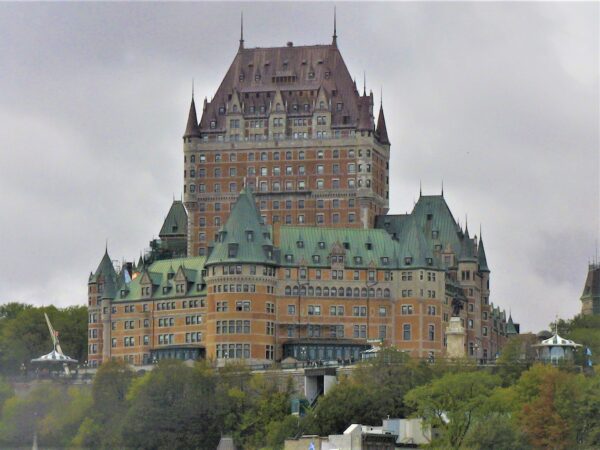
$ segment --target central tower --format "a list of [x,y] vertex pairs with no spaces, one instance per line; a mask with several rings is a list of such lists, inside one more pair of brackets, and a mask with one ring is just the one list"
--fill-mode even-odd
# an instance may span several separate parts
[[374,226],[375,217],[388,212],[390,148],[382,106],[375,126],[373,94],[358,90],[348,71],[337,45],[336,32],[330,45],[295,46],[290,42],[284,47],[246,49],[242,34],[238,51],[224,78],[211,101],[204,100],[199,123],[193,97],[184,137],[184,202],[189,214],[188,231],[188,256],[205,255],[210,242],[215,239],[242,187],[254,192],[263,224],[277,224],[369,228]]

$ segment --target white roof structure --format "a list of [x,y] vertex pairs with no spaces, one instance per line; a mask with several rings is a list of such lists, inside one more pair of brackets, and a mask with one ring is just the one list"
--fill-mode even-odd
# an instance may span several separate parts
[[554,347],[558,346],[565,347],[571,347],[573,348],[582,347],[582,345],[578,344],[571,340],[560,337],[556,332],[552,337],[544,340],[540,343],[533,346],[536,347]]
[[78,363],[78,361],[58,352],[55,348],[53,351],[47,354],[37,358],[31,360],[32,363]]

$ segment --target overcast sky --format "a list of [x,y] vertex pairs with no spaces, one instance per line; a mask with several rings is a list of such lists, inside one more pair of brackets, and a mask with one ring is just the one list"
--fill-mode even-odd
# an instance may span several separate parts
[[[391,214],[411,211],[422,181],[424,194],[438,194],[443,179],[446,198],[456,218],[477,233],[481,223],[491,274],[491,301],[507,309],[524,330],[540,331],[558,315],[566,318],[578,313],[588,260],[594,257],[599,231],[599,74],[598,65],[599,5],[594,3],[337,3],[338,42],[346,64],[359,81],[365,73],[378,103],[381,86],[391,146]],[[182,139],[190,101],[191,79],[195,78],[197,98],[212,97],[238,49],[239,13],[243,8],[246,47],[327,43],[331,42],[333,4],[314,3],[174,4],[4,4],[0,4],[0,237],[0,303],[11,301],[63,305],[86,304],[87,275],[98,266],[107,239],[112,258],[134,259],[159,230],[174,195],[179,198],[182,188]]]

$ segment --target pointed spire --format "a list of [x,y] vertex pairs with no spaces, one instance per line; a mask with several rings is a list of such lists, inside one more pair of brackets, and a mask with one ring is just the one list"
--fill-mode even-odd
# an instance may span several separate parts
[[192,98],[185,132],[183,138],[192,137],[197,137],[200,135],[198,127],[198,123],[195,104],[194,97],[194,86],[192,81]]
[[480,226],[480,231],[478,247],[478,253],[477,258],[480,272],[490,272],[487,262],[484,246],[482,238],[481,228]]
[[240,50],[244,49],[244,45],[243,26],[243,10],[241,13],[241,26],[240,33],[239,50]]
[[333,46],[337,46],[337,39],[336,20],[336,8],[334,5],[334,28],[332,44]]
[[382,101],[381,103],[376,130],[376,133],[379,138],[379,141],[383,144],[389,145],[390,143],[387,132],[387,129],[383,110]]
[[419,198],[422,197],[422,182],[420,179],[419,188]]
[[444,197],[444,183],[442,178],[441,185],[441,196]]
[[366,71],[363,71],[363,96],[366,96]]

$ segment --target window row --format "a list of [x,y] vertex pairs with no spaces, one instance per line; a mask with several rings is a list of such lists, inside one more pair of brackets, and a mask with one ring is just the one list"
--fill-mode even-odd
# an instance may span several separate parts
[[372,288],[366,289],[368,288],[359,288],[327,287],[295,286],[286,286],[284,291],[286,296],[332,297],[373,298],[391,298],[391,293],[390,289]]
[[226,320],[222,321],[216,321],[216,334],[249,334],[251,331],[250,320]]

